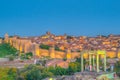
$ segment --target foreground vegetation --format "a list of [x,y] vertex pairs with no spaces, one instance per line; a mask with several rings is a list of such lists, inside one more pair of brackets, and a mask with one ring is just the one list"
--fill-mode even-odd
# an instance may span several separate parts
[[17,69],[15,68],[9,68],[5,67],[7,68],[0,68],[0,80],[15,80],[15,79],[17,75]]
[[7,57],[5,56],[12,55],[16,55],[17,50],[13,47],[11,46],[9,45],[11,44],[3,43],[1,44],[0,45],[0,58]]
[[[29,65],[27,65],[23,68],[19,69],[15,68],[7,68],[9,67],[4,68],[0,67],[0,80],[41,80],[48,77],[53,77],[67,75],[72,75],[77,72],[80,72],[81,71],[81,67],[79,66],[81,66],[79,60],[81,59],[77,59],[76,62],[73,62],[69,63],[69,67],[67,68],[62,68],[58,66],[54,67],[50,66],[51,67],[45,67],[41,65],[34,64],[33,66],[33,64]],[[120,64],[117,64],[120,63],[120,61],[117,63],[115,65],[115,71],[119,73],[120,69],[119,66],[120,68]]]
[[[52,77],[66,75],[72,75],[76,72],[80,72],[81,70],[81,66],[80,64],[81,60],[80,58],[76,58],[76,62],[73,62],[69,63],[69,67],[67,68],[62,68],[58,66],[54,67],[50,66],[51,67],[46,67],[38,65],[28,65],[21,69],[13,68],[7,68],[9,67],[4,68],[0,67],[0,80],[41,80],[48,77]],[[9,44],[3,43],[4,44],[0,44],[0,57],[5,57],[9,55],[11,55],[15,56],[17,51],[14,47],[10,46]],[[21,60],[30,59],[33,57],[33,54],[30,52],[25,54],[24,53],[20,55]],[[120,73],[120,61],[116,63],[115,66],[114,71],[118,73]],[[48,49],[51,48],[46,45],[41,45],[40,47],[44,49]],[[84,60],[84,64],[88,64],[88,61],[86,60]],[[103,65],[102,61],[100,61],[100,65]],[[59,49],[56,46],[55,50],[57,50],[57,48],[59,52]],[[12,60],[12,57],[9,58]],[[64,60],[66,60],[65,58]]]
[[70,63],[68,68],[64,69],[66,68],[62,68],[58,66],[54,67],[46,67],[38,65],[28,65],[21,69],[13,68],[9,68],[5,67],[7,68],[2,68],[1,66],[0,71],[0,80],[41,80],[48,77],[52,77],[66,75],[71,75],[76,72],[79,72],[80,70],[80,64],[76,62],[72,62],[74,63]]

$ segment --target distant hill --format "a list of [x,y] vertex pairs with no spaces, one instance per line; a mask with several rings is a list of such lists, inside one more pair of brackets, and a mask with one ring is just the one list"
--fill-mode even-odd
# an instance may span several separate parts
[[18,51],[13,47],[9,45],[11,44],[2,43],[1,45],[0,43],[0,58],[7,57],[5,56],[12,55],[16,55],[14,54]]

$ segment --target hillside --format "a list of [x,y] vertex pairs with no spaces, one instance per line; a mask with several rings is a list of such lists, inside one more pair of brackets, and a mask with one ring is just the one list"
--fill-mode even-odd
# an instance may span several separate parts
[[15,54],[17,50],[13,47],[8,44],[4,43],[0,44],[0,58],[7,56],[8,55],[12,55],[10,54],[14,55],[15,55]]

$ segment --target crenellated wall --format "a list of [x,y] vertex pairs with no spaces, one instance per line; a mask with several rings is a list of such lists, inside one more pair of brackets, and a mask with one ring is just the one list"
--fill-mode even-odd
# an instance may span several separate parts
[[55,58],[65,58],[66,56],[65,52],[55,51]]
[[[80,57],[80,52],[70,52],[72,51],[68,49],[66,52],[59,51],[55,51],[54,47],[52,47],[48,50],[42,49],[40,49],[39,44],[33,43],[32,43],[30,39],[24,38],[20,38],[16,36],[12,37],[9,37],[7,33],[5,36],[4,42],[9,43],[11,44],[9,45],[11,45],[21,52],[28,53],[26,52],[31,52],[35,55],[40,57],[44,56],[48,56],[52,58],[58,58],[62,59],[65,58],[69,59],[73,59],[77,57]],[[113,58],[116,57],[120,58],[120,51],[117,53],[113,51],[107,51],[107,57]],[[83,58],[88,58],[88,54],[87,53],[83,55],[85,57]]]
[[40,57],[45,56],[50,56],[49,50],[43,49],[39,49],[40,53]]

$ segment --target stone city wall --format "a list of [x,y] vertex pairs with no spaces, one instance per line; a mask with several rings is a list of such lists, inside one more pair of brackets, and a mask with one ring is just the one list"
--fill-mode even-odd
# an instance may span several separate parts
[[[9,39],[8,35],[6,35],[4,41],[4,42],[9,43],[14,47],[21,52],[28,53],[26,52],[31,52],[35,55],[39,56],[40,57],[44,56],[48,56],[52,58],[58,58],[62,59],[65,58],[69,59],[73,59],[80,56],[80,52],[71,52],[69,49],[65,52],[59,51],[55,51],[54,47],[52,47],[48,50],[42,49],[40,49],[39,44],[33,43],[32,43],[30,39],[25,38],[11,37]],[[106,56],[112,58],[119,57],[120,59],[120,51],[116,53],[115,51],[107,51],[106,55],[108,55]],[[84,54],[84,58],[88,58],[88,54]]]

